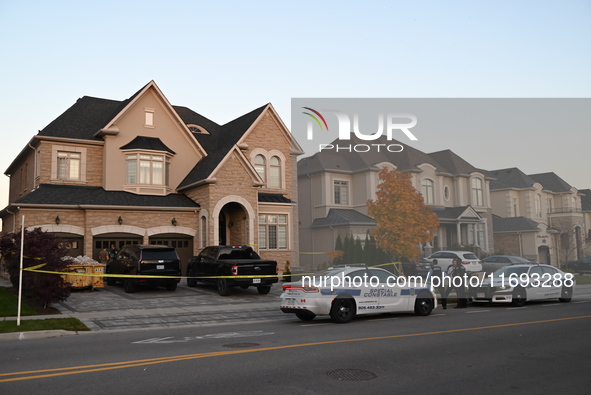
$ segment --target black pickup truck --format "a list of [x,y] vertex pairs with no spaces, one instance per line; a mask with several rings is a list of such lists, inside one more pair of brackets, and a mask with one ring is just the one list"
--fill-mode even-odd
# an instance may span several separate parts
[[[187,284],[191,287],[197,286],[197,281],[215,283],[219,294],[223,296],[229,295],[232,286],[239,286],[245,289],[251,286],[255,286],[260,294],[268,294],[273,283],[278,283],[278,273],[277,262],[272,260],[264,260],[249,246],[210,246],[203,249],[200,254],[191,258],[188,263],[187,272]],[[245,278],[240,276],[250,276]]]

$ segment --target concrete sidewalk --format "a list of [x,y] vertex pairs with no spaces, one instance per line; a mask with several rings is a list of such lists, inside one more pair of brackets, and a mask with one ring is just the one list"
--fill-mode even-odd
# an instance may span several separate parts
[[[77,318],[93,331],[176,327],[183,326],[201,326],[237,322],[285,319],[293,319],[293,316],[282,313],[279,308],[279,299],[282,283],[275,284],[268,295],[260,295],[255,288],[232,288],[231,296],[221,297],[214,286],[201,284],[194,288],[187,287],[186,281],[181,281],[176,291],[171,292],[159,287],[153,288],[139,288],[137,292],[127,295],[120,284],[92,290],[73,290],[68,300],[54,305],[62,314],[21,317],[21,320],[72,317]],[[11,287],[12,283],[0,277],[0,287]],[[18,317],[7,317],[0,320],[16,320]]]

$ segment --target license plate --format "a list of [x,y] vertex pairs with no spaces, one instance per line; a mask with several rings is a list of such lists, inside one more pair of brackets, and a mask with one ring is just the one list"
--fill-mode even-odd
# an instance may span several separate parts
[[165,265],[157,265],[157,270],[163,270],[165,267]]
[[253,284],[257,284],[261,283],[261,279],[253,279]]
[[293,298],[286,298],[285,301],[286,299],[286,304],[291,306],[294,305],[295,305],[295,299]]
[[485,294],[483,293],[477,293],[477,297],[480,298],[484,298],[485,296]]

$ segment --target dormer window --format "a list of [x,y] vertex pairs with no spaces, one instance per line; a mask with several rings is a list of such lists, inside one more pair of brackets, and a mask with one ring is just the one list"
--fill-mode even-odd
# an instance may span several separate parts
[[170,185],[170,160],[176,153],[169,149],[160,139],[138,135],[135,139],[120,148],[125,151],[126,169],[126,185],[123,189],[137,193],[149,193],[153,194],[157,190],[165,193]]
[[190,125],[187,125],[190,132],[198,134],[203,134],[210,135],[210,134],[206,129],[201,126],[193,124],[188,124]]
[[157,155],[134,153],[126,155],[127,171],[127,184],[131,185],[134,184],[164,186],[169,186],[169,162],[167,157],[163,155]]

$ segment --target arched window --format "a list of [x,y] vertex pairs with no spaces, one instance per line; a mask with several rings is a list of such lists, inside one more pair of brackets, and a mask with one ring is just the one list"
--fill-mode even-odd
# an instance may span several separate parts
[[482,180],[478,178],[473,178],[471,182],[472,192],[472,204],[476,206],[482,206],[484,205],[483,196],[483,189]]
[[260,155],[256,155],[254,162],[255,168],[256,171],[263,181],[266,182],[266,160],[264,156],[259,154]]
[[277,156],[273,156],[270,160],[270,167],[269,188],[281,188],[281,160]]
[[539,219],[540,218],[542,217],[542,198],[540,194],[536,194],[535,199],[535,205],[536,215]]
[[432,180],[428,179],[424,179],[421,183],[421,192],[423,196],[426,205],[427,204],[434,204],[434,183]]

